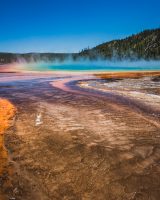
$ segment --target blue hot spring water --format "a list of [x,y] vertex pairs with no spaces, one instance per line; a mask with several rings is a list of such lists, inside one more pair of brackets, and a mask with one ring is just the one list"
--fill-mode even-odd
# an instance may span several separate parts
[[24,69],[28,71],[85,71],[83,72],[88,71],[159,71],[160,69],[160,61],[145,61],[127,62],[128,61],[119,62],[99,61],[92,62],[90,61],[85,61],[81,62],[59,62],[49,63],[45,62],[29,63],[25,64],[25,68]]

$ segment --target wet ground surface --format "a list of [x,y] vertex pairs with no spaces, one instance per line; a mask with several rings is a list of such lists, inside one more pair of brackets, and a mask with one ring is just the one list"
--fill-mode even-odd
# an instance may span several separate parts
[[[64,85],[60,84],[62,79],[59,77],[42,77],[30,80],[10,81],[0,82],[0,96],[9,99],[17,108],[17,113],[15,123],[5,134],[5,145],[9,152],[10,157],[9,161],[13,166],[14,174],[10,177],[5,177],[11,179],[11,184],[6,185],[4,177],[0,179],[1,191],[4,200],[9,199],[27,200],[31,199],[40,200],[95,200],[120,200],[124,199],[129,200],[160,200],[160,140],[159,115],[159,109],[158,105],[154,106],[141,101],[136,97],[132,98],[112,91],[96,91],[91,88],[79,88],[74,80]],[[36,117],[39,112],[42,116],[42,125],[35,126]]]

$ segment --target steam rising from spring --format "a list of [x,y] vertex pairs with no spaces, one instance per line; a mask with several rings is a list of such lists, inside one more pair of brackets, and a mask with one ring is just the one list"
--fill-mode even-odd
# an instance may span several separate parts
[[67,58],[62,59],[58,59],[56,58],[53,60],[49,60],[46,55],[43,60],[41,57],[36,57],[36,61],[34,57],[30,57],[29,61],[23,58],[18,58],[16,63],[11,64],[10,69],[12,71],[29,71],[33,72],[34,70],[36,72],[40,71],[44,72],[49,71],[155,71],[160,70],[160,61],[156,61],[150,60],[151,61],[141,60],[132,61],[130,60],[124,60],[120,61],[115,59],[109,60],[100,59],[100,58],[96,60],[82,59],[82,58],[74,60],[73,57],[68,55]]

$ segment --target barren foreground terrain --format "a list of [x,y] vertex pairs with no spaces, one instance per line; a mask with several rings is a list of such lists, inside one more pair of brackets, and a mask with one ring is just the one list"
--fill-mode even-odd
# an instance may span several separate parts
[[[0,192],[2,200],[70,200],[160,200],[160,194],[160,100],[160,80],[158,75],[141,77],[121,78],[106,79],[101,81],[96,78],[91,77],[86,79],[82,76],[74,77],[68,76],[64,77],[51,75],[43,76],[39,78],[35,75],[33,77],[29,76],[23,79],[23,74],[17,81],[17,74],[7,74],[0,75],[0,97],[5,98],[12,102],[17,109],[14,124],[5,134],[5,138],[4,143],[9,153],[8,162],[12,167],[13,174],[6,173],[0,176]],[[41,116],[40,124],[36,125],[36,121],[39,113]]]

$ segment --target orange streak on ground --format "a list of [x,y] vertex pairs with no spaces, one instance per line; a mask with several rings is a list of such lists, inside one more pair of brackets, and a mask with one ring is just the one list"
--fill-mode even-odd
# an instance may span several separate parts
[[4,134],[3,133],[9,126],[9,120],[13,117],[15,113],[15,109],[14,107],[8,100],[4,99],[0,99],[0,134]]
[[7,130],[8,129],[10,125],[10,121],[11,119],[14,115],[16,111],[15,107],[7,100],[3,99],[0,99],[0,177],[3,174],[6,169],[8,161],[8,157],[7,152],[4,146],[4,134],[5,130]]
[[118,72],[108,73],[110,72],[99,73],[95,74],[96,77],[104,79],[113,78],[139,78],[147,76],[160,76],[160,72],[158,71],[155,71],[151,72]]

